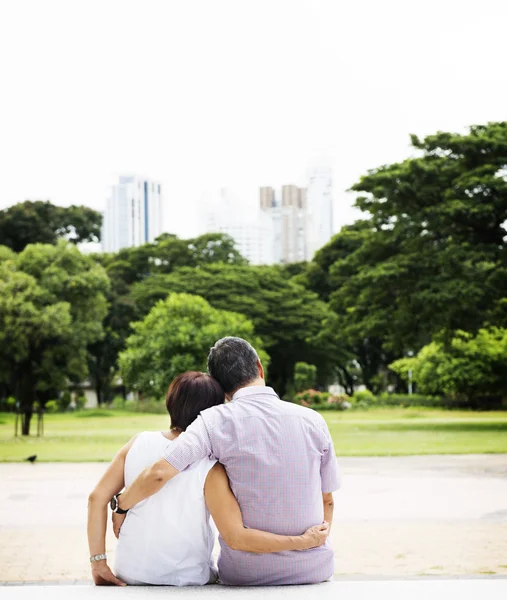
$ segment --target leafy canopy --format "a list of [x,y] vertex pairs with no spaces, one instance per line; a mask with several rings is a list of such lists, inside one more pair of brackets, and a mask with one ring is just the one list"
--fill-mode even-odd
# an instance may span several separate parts
[[101,233],[102,217],[100,213],[87,207],[81,206],[62,207],[53,205],[48,201],[25,201],[0,211],[0,239],[2,244],[19,253],[29,244],[39,243],[48,244],[55,244],[59,238],[63,238],[74,243],[87,242],[99,242]]
[[286,384],[292,381],[294,366],[298,360],[320,365],[324,374],[329,371],[329,364],[333,362],[336,349],[325,334],[334,316],[325,303],[319,300],[315,294],[292,280],[281,276],[278,267],[261,267],[219,264],[195,268],[182,268],[169,275],[152,276],[133,286],[132,297],[141,312],[146,313],[156,301],[164,298],[172,292],[200,295],[216,308],[233,311],[245,315],[254,325],[256,334],[262,339],[271,358],[270,381],[282,395]]
[[356,204],[369,219],[344,228],[317,255],[301,278],[329,304],[338,316],[340,333],[361,369],[364,383],[374,391],[387,384],[387,367],[394,359],[429,344],[436,335],[448,341],[459,331],[477,332],[484,325],[507,325],[507,230],[507,121],[472,127],[466,134],[437,133],[422,140],[412,135],[415,156],[404,161],[372,170],[351,188],[359,194]]
[[210,349],[218,339],[227,336],[237,336],[248,340],[257,350],[266,367],[268,359],[259,338],[255,336],[252,323],[242,315],[214,308],[203,298],[187,294],[174,294],[156,303],[143,320],[132,324],[134,333],[128,338],[126,349],[120,356],[120,369],[126,384],[148,396],[159,398],[164,396],[171,381],[176,375],[189,370],[206,371],[207,356]]

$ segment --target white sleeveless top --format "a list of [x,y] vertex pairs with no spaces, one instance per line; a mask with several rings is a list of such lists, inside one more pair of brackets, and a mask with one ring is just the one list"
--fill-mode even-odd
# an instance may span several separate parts
[[[177,586],[204,585],[217,578],[212,559],[214,536],[204,498],[203,488],[208,473],[216,461],[206,458],[191,466],[169,482],[157,493],[136,505],[129,511],[121,529],[115,556],[115,574],[129,585],[172,585]],[[130,485],[144,469],[160,459],[170,441],[159,432],[144,432],[138,435],[126,457],[124,473],[126,486]]]

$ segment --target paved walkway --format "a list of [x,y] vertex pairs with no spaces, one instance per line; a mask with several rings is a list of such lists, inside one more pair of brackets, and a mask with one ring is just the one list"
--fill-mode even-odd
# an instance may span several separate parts
[[[507,455],[481,455],[477,456],[444,456],[389,458],[349,458],[340,460],[344,475],[343,488],[336,496],[336,518],[332,533],[336,554],[336,572],[337,576],[402,577],[428,575],[507,575]],[[17,464],[0,464],[0,582],[47,581],[89,581],[88,555],[85,530],[87,495],[106,467],[105,464]],[[113,555],[115,541],[111,534],[108,539],[108,552]]]
[[60,586],[38,586],[34,588],[28,586],[0,588],[0,592],[4,600],[31,600],[36,596],[38,600],[66,600],[70,597],[74,600],[112,600],[125,599],[164,598],[169,594],[178,600],[190,600],[194,598],[201,600],[252,600],[261,598],[265,600],[334,600],[338,599],[355,600],[429,600],[447,600],[455,598],[462,600],[476,600],[481,597],[490,600],[504,600],[507,596],[507,579],[485,580],[422,581],[363,581],[327,583],[314,586],[297,586],[266,588],[228,588],[214,585],[201,588],[134,588],[95,588],[91,586],[76,586],[72,587]]

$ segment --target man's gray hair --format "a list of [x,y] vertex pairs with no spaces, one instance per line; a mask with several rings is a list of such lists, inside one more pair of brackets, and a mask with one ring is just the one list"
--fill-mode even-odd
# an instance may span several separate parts
[[259,377],[258,364],[259,359],[256,351],[246,340],[236,337],[226,337],[217,341],[210,351],[208,357],[208,373],[221,384],[226,394],[230,394],[250,383],[258,377]]

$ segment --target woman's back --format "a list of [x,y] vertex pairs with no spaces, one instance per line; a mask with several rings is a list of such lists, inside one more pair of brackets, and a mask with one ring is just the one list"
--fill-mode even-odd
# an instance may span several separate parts
[[[115,557],[115,568],[117,576],[130,584],[181,585],[204,585],[214,578],[214,571],[211,556],[214,541],[214,537],[205,503],[203,489],[207,474],[216,462],[206,458],[192,466],[170,481],[156,494],[136,505],[129,511],[121,529]],[[129,486],[144,469],[160,459],[170,441],[160,432],[144,432],[137,437],[127,455],[125,462],[125,487]]]

